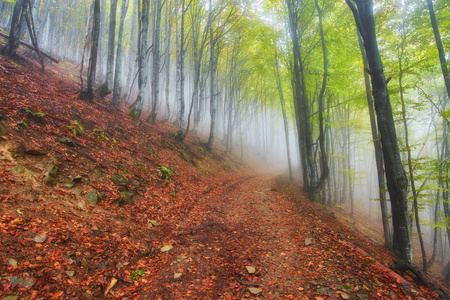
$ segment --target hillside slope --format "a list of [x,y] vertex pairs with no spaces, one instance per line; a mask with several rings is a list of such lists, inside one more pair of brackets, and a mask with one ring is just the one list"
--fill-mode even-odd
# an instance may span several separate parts
[[0,56],[0,290],[0,299],[10,296],[22,299],[233,299],[241,297],[267,299],[283,298],[300,299],[386,299],[412,297],[431,299],[438,296],[428,288],[409,283],[385,268],[391,263],[389,254],[337,222],[333,216],[303,198],[300,191],[282,178],[258,172],[216,152],[209,154],[197,137],[188,137],[185,144],[177,143],[173,137],[176,128],[169,124],[137,123],[120,110],[99,99],[90,104],[76,99],[78,87],[68,71],[72,66],[63,63],[42,74],[36,64],[23,58],[15,61]]

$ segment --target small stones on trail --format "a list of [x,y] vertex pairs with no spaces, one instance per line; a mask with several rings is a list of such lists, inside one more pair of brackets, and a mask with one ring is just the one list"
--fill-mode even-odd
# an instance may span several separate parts
[[96,190],[95,189],[91,191],[87,193],[86,193],[85,197],[87,201],[93,205],[97,205],[99,201],[99,196]]
[[18,267],[18,262],[14,259],[10,258],[12,259],[8,259],[8,265],[16,267],[17,265]]
[[151,220],[149,221],[151,226],[155,226],[156,227],[161,225],[161,223],[155,220]]
[[159,250],[162,252],[166,252],[170,251],[173,247],[173,246],[169,244],[170,245],[166,245],[164,246]]
[[250,274],[254,274],[256,271],[255,267],[251,266],[246,266],[247,272]]
[[71,138],[67,137],[58,137],[57,140],[61,143],[65,145],[70,147],[74,147],[75,145],[74,141]]
[[45,234],[37,234],[33,239],[34,242],[38,243],[42,243],[46,241],[47,239],[47,235]]
[[254,287],[250,287],[249,289],[250,293],[254,294],[252,295],[257,295],[263,292],[262,291],[262,290],[258,288]]
[[305,241],[305,246],[308,246],[312,244],[313,240],[312,238],[306,238]]
[[183,274],[181,273],[175,273],[174,275],[174,279],[176,279],[180,278]]

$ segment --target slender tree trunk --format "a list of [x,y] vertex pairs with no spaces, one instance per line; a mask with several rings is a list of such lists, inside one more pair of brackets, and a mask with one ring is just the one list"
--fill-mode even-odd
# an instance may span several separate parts
[[165,65],[166,69],[165,88],[165,99],[166,111],[164,120],[166,121],[170,119],[170,108],[169,97],[170,77],[171,71],[170,67],[171,59],[170,47],[171,35],[172,24],[171,19],[171,13],[172,9],[170,4],[173,2],[169,2],[167,3],[166,4],[166,20],[165,24],[166,40],[166,48]]
[[152,106],[150,115],[148,121],[155,124],[157,114],[157,110],[159,105],[159,96],[160,92],[159,88],[160,76],[160,39],[161,15],[162,7],[161,0],[156,0],[156,11],[155,30],[153,33],[153,60],[152,91]]
[[436,45],[438,50],[442,73],[444,78],[445,86],[447,91],[447,95],[450,99],[450,72],[449,72],[444,50],[437,22],[433,6],[432,0],[427,0],[427,3],[432,26],[435,38]]
[[346,0],[354,15],[355,20],[363,38],[370,69],[371,79],[376,112],[379,131],[380,131],[384,162],[389,168],[385,169],[388,190],[390,195],[394,231],[393,238],[393,249],[399,259],[407,263],[411,263],[412,259],[412,245],[408,222],[407,190],[408,182],[405,172],[403,168],[398,145],[394,121],[386,82],[383,71],[383,66],[378,48],[375,28],[375,24],[373,8],[373,2],[367,2],[364,0],[353,0],[356,3],[357,7],[350,0]]
[[142,113],[144,98],[145,90],[147,83],[147,61],[148,39],[149,15],[150,4],[148,0],[144,0],[138,2],[141,4],[139,8],[139,26],[138,49],[138,95],[136,100],[136,104],[134,117],[138,120]]
[[185,0],[182,0],[181,22],[180,35],[180,41],[179,64],[179,82],[180,86],[179,105],[180,103],[178,120],[179,130],[177,135],[177,139],[181,142],[184,140],[185,112],[185,76],[184,72],[185,54],[185,17],[186,13],[185,8]]
[[[366,94],[369,111],[371,130],[375,153],[375,157],[377,169],[378,187],[383,228],[385,245],[388,249],[392,249],[392,238],[387,205],[386,194],[386,188],[384,168],[382,148],[377,126],[376,115],[373,103],[373,99],[371,91],[370,79],[368,73],[364,71],[364,76]],[[357,30],[357,34],[364,67],[364,70],[369,70],[367,58],[364,48],[364,44],[361,36],[359,30]]]
[[208,151],[212,151],[212,147],[214,142],[214,137],[216,122],[216,118],[217,104],[215,98],[215,90],[214,86],[215,82],[215,60],[214,49],[215,45],[214,40],[214,35],[212,21],[212,0],[209,0],[209,18],[210,44],[210,110],[211,120],[209,138],[206,147]]
[[289,133],[289,129],[285,105],[285,101],[282,88],[280,75],[279,70],[279,66],[277,52],[275,52],[275,74],[277,81],[277,85],[280,99],[283,117],[286,144],[287,154],[289,173],[289,177],[292,182],[293,180],[292,166],[290,152]]
[[409,136],[407,120],[406,115],[406,106],[404,98],[403,87],[403,67],[402,62],[406,39],[405,41],[405,37],[402,37],[402,41],[399,58],[399,77],[398,82],[399,86],[401,103],[402,111],[403,124],[405,137],[405,146],[406,148],[409,173],[409,180],[413,197],[413,203],[415,220],[417,232],[421,249],[422,255],[422,265],[424,273],[427,274],[428,269],[427,264],[427,257],[422,234],[420,223],[419,209],[418,204],[418,194],[415,185],[414,172],[412,164],[412,157],[411,150],[409,142]]
[[17,0],[13,10],[13,14],[8,42],[4,47],[1,52],[4,55],[11,57],[15,55],[19,45],[20,36],[23,29],[25,18],[26,10],[31,0]]
[[97,68],[97,64],[99,40],[100,26],[101,26],[100,21],[100,0],[94,0],[94,10],[92,32],[92,41],[90,57],[88,73],[87,86],[86,94],[84,96],[87,100],[92,101],[94,97],[94,93],[95,77]]
[[121,12],[119,28],[118,39],[116,58],[115,69],[113,88],[113,92],[112,105],[114,106],[118,106],[120,101],[121,89],[122,64],[123,49],[122,42],[123,35],[124,23],[128,8],[128,4],[129,4],[128,0],[122,0]]
[[116,26],[117,4],[118,0],[111,0],[110,14],[109,27],[108,40],[108,44],[107,65],[105,85],[105,92],[101,96],[102,98],[112,91],[113,86],[114,62],[115,34]]
[[[315,0],[315,5],[318,12],[320,33],[322,46],[323,58],[323,74],[322,85],[321,89],[319,93],[318,101],[319,119],[319,145],[321,154],[320,159],[321,174],[318,182],[314,189],[322,189],[329,175],[328,158],[327,153],[325,147],[325,140],[324,119],[323,115],[324,109],[324,96],[327,84],[328,74],[328,62],[327,51],[324,34],[323,25],[323,19],[322,17],[323,9],[319,7],[318,0]],[[325,0],[323,2],[323,7],[325,4]]]

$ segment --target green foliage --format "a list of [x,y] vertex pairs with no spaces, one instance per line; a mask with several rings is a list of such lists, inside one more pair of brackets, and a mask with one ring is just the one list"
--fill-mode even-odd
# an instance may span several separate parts
[[22,119],[21,119],[17,121],[17,124],[21,126],[26,129],[29,129],[29,125],[27,121]]
[[26,113],[27,112],[33,115],[34,116],[38,116],[42,117],[45,116],[45,113],[39,112],[35,112],[30,109],[26,109]]
[[141,277],[145,275],[145,270],[141,269],[138,270],[134,270],[129,276],[131,280],[137,280],[141,278]]
[[85,132],[85,130],[83,126],[76,120],[73,120],[70,125],[67,126],[67,127],[75,136],[84,134]]
[[114,148],[114,145],[118,142],[113,138],[111,141],[110,139],[107,135],[103,129],[93,129],[93,134],[97,136],[97,139],[101,139],[107,141],[107,142],[111,142],[111,147]]
[[97,139],[101,139],[100,138],[104,139],[108,141],[110,141],[110,140],[107,136],[104,130],[102,129],[93,129],[93,134],[97,136]]
[[148,171],[147,166],[141,162],[136,162],[135,164],[140,170],[144,171]]
[[140,118],[139,117],[137,114],[136,108],[133,108],[133,109],[129,111],[128,115],[136,121]]
[[167,181],[169,181],[170,177],[172,177],[174,174],[174,172],[170,169],[162,165],[160,165],[159,169],[158,167],[159,173],[161,178]]

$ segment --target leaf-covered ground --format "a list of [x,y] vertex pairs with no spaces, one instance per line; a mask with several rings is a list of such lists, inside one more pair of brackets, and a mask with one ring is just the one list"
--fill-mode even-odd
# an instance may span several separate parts
[[[22,58],[13,61],[0,55],[0,299],[319,299],[432,299],[438,296],[435,290],[414,284],[409,276],[404,279],[387,268],[392,262],[388,252],[339,222],[333,214],[305,199],[300,190],[281,176],[265,173],[230,157],[223,156],[219,147],[211,154],[205,151],[203,144],[196,137],[189,137],[184,145],[177,143],[173,137],[176,127],[166,123],[136,123],[122,111],[112,107],[105,100],[97,99],[91,104],[77,100],[78,87],[70,72],[74,68],[64,62],[42,74],[36,64]],[[88,202],[98,200],[97,206]]]

